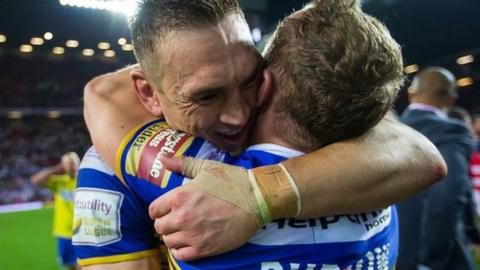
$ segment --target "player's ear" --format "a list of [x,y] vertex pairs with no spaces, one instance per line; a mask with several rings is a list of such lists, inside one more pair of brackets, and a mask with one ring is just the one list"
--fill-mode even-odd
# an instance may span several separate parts
[[158,97],[158,93],[147,80],[145,74],[141,69],[137,68],[133,68],[130,72],[130,76],[132,80],[135,91],[139,100],[145,109],[153,115],[157,117],[162,117],[163,115],[159,101]]
[[270,69],[266,68],[263,72],[263,79],[258,91],[257,96],[256,106],[258,107],[262,107],[263,106],[270,101],[271,96],[273,91],[274,84],[273,83],[272,72]]

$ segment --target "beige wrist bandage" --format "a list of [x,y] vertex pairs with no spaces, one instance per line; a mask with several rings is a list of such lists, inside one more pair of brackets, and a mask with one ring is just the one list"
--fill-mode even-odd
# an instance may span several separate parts
[[200,189],[214,196],[231,203],[245,210],[254,217],[259,228],[270,222],[273,219],[284,217],[294,217],[300,213],[301,209],[301,205],[300,196],[296,184],[286,169],[281,164],[257,168],[248,171],[243,168],[206,160],[202,161],[189,158],[185,158],[184,174],[189,175],[196,175],[191,183]]
[[[260,167],[250,170],[252,173],[267,205],[270,213],[270,220],[274,220],[278,218],[295,217],[301,212],[301,203],[299,191],[293,179],[290,174],[282,164],[272,165],[273,166]],[[257,201],[260,203],[263,199],[257,196]],[[264,207],[260,207],[261,210]]]

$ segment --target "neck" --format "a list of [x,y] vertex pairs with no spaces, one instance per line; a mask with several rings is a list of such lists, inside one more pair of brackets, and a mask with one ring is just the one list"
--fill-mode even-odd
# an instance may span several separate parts
[[447,106],[446,106],[445,102],[444,102],[437,100],[422,98],[415,98],[417,99],[412,99],[412,103],[419,103],[431,106],[443,111]]
[[290,144],[283,139],[281,135],[279,135],[275,126],[275,121],[281,121],[275,116],[273,105],[268,104],[259,112],[253,133],[250,142],[251,145],[264,143],[268,143],[275,144],[290,148],[295,150],[302,151],[302,150],[295,146]]

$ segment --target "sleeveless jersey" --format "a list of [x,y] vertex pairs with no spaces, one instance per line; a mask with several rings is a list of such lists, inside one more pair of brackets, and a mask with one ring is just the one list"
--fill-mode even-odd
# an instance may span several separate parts
[[[387,208],[367,213],[321,217],[313,219],[282,219],[274,221],[258,231],[246,244],[235,250],[216,256],[189,262],[179,261],[170,256],[170,266],[174,269],[289,269],[302,270],[325,269],[393,269],[398,247],[398,230],[396,207],[392,206]],[[159,154],[182,155],[220,160],[247,168],[275,164],[285,159],[302,154],[296,151],[276,145],[264,144],[251,147],[239,157],[232,157],[218,150],[206,141],[170,129],[166,123],[161,121],[155,121],[136,130],[127,136],[119,149],[117,156],[117,172],[122,182],[147,204],[168,191],[191,180],[165,170],[159,160]]]
[[80,265],[87,265],[120,262],[155,256],[160,256],[159,242],[154,230],[153,223],[148,214],[148,204],[143,203],[127,186],[123,185],[113,172],[102,160],[92,146],[86,153],[80,166],[74,204],[74,221],[72,242]]

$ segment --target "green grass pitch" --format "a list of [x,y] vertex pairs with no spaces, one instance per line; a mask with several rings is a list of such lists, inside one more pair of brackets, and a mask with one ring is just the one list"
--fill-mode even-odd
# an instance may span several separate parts
[[[56,257],[56,240],[51,234],[53,211],[52,208],[3,214],[0,214],[0,270],[22,270],[26,269],[31,270],[59,270],[63,269],[57,264]],[[480,263],[477,257],[477,269],[480,269]]]
[[21,270],[25,269],[34,270],[43,270],[47,269],[58,270],[63,269],[57,264],[56,253],[56,240],[52,235],[52,226],[53,208],[44,208],[44,209],[11,213],[0,214],[0,270]]

